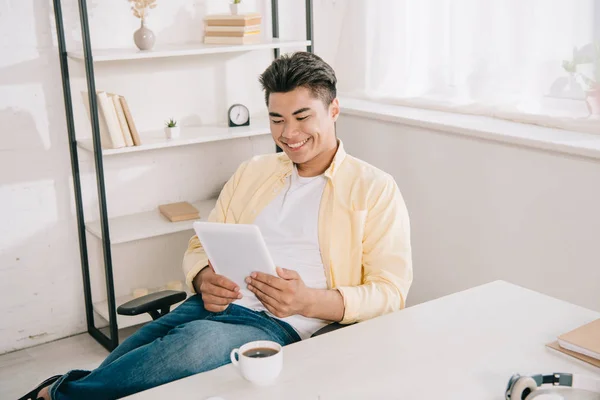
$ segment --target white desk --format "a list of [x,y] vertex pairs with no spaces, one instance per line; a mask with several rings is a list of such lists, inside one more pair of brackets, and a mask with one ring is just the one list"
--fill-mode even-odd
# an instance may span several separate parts
[[[544,346],[560,334],[600,317],[598,313],[501,281],[491,283],[429,302],[289,346],[284,348],[284,369],[276,385],[264,388],[255,387],[243,379],[232,364],[133,395],[128,399],[205,399],[211,396],[219,396],[226,400],[241,399],[402,399],[406,400],[469,399],[503,399],[505,387],[511,375],[516,372],[523,374],[563,372],[581,373],[600,378],[599,369]],[[565,393],[567,399],[596,399],[600,396],[574,392]]]

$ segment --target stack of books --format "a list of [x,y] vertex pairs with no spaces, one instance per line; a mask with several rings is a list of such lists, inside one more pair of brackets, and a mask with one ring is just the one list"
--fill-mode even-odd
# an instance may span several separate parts
[[[125,98],[120,95],[103,91],[97,91],[96,98],[98,109],[99,124],[102,148],[107,149],[114,149],[142,145],[141,140],[128,104]],[[89,107],[88,94],[84,91],[82,94],[89,118]]]
[[600,368],[600,319],[596,319],[588,323],[573,330],[558,336],[557,340],[547,345],[549,347],[579,359]]
[[237,15],[227,14],[217,14],[206,16],[205,21],[204,44],[254,44],[261,42],[261,24],[262,18],[260,13],[246,13]]

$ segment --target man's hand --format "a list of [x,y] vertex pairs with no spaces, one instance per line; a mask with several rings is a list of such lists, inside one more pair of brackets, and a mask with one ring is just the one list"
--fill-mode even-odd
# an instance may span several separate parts
[[278,277],[267,274],[256,272],[246,279],[249,288],[258,298],[271,314],[279,318],[283,318],[298,314],[306,317],[338,322],[342,320],[345,312],[344,300],[340,292],[335,289],[315,289],[307,287],[297,272],[277,267]]
[[312,289],[306,287],[298,272],[277,267],[277,273],[279,277],[263,273],[257,272],[252,273],[250,277],[246,278],[249,290],[254,293],[267,309],[270,312],[278,318],[282,318],[298,314],[306,316],[312,304]]
[[235,283],[224,277],[215,273],[209,260],[209,266],[205,268],[199,273],[195,277],[193,284],[196,291],[202,298],[206,310],[212,312],[222,312],[234,301],[242,298],[242,294],[239,292],[239,288]]

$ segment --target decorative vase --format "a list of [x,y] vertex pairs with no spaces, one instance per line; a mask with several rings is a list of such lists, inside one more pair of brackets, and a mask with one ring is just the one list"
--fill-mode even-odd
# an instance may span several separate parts
[[134,41],[137,47],[141,50],[151,50],[155,43],[155,35],[151,30],[146,27],[145,21],[146,20],[142,19],[140,28],[134,32]]
[[238,15],[240,10],[239,9],[240,4],[238,3],[230,3],[230,10],[232,15]]
[[178,138],[180,134],[180,127],[176,126],[178,127],[165,127],[164,130],[167,140],[168,139]]
[[587,107],[591,115],[596,116],[600,116],[600,87],[590,90],[586,91],[586,101]]

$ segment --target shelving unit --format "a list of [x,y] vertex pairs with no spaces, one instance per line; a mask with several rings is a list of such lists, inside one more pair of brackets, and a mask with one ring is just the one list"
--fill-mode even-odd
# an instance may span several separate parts
[[[115,149],[102,149],[103,156],[107,156],[151,150],[190,145],[232,139],[264,135],[271,134],[268,120],[252,121],[251,126],[230,128],[225,126],[203,126],[191,127],[187,126],[181,127],[181,132],[180,137],[172,139],[166,139],[164,133],[160,130],[140,133],[142,145],[126,147]],[[94,144],[92,139],[84,139],[78,141],[78,147],[89,152],[94,152]]]
[[[261,43],[242,45],[212,45],[200,43],[174,44],[155,48],[150,52],[142,51],[138,51],[134,49],[102,49],[93,51],[94,62],[123,61],[128,60],[149,59],[214,54],[223,53],[241,52],[268,49],[279,49],[289,47],[309,46],[311,41],[307,40],[282,40],[274,38]],[[81,61],[85,59],[82,51],[67,52],[69,58]]]
[[[232,139],[271,134],[267,120],[252,121],[249,127],[228,128],[221,126],[182,127],[180,138],[166,140],[162,131],[141,132],[142,145],[115,149],[102,149],[101,140],[94,65],[103,62],[125,62],[135,60],[139,62],[149,62],[154,59],[199,56],[211,54],[256,51],[272,49],[275,58],[279,57],[280,49],[292,47],[306,47],[307,51],[312,52],[313,44],[312,0],[305,0],[306,20],[306,38],[298,40],[279,40],[278,0],[271,0],[272,28],[272,37],[258,44],[238,45],[207,45],[200,43],[158,46],[150,51],[139,51],[135,49],[92,49],[86,0],[78,0],[83,51],[67,51],[61,0],[53,0],[69,145],[77,221],[86,315],[88,333],[111,352],[119,343],[118,329],[148,322],[151,318],[147,314],[134,317],[117,315],[116,308],[124,302],[131,300],[131,296],[115,296],[113,273],[112,246],[169,234],[191,229],[193,221],[171,223],[156,210],[109,218],[107,210],[104,174],[104,157],[124,157],[130,153],[164,149]],[[92,138],[78,140],[76,134],[69,68],[69,61],[84,64],[89,104]],[[99,220],[86,222],[83,209],[82,190],[78,149],[93,154],[99,207]],[[92,302],[90,273],[86,232],[102,243],[102,247],[106,286],[106,300]],[[200,213],[201,219],[207,217],[214,206],[215,198],[194,202]],[[98,329],[95,323],[95,313],[108,322],[109,335]]]

